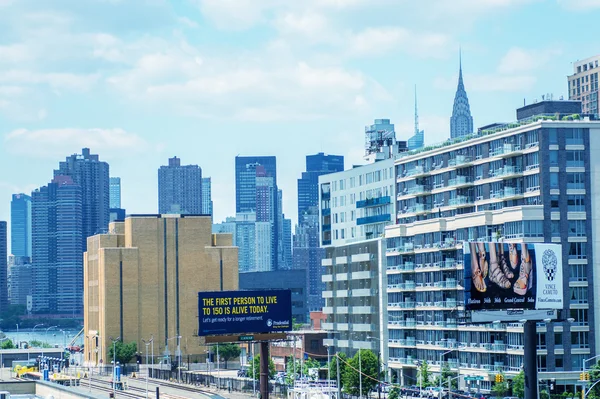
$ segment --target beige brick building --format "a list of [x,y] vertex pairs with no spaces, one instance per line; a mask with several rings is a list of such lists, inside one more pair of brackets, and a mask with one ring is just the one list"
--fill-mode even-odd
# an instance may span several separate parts
[[169,339],[181,335],[181,352],[184,362],[188,355],[202,355],[206,351],[197,335],[198,323],[198,291],[238,290],[238,248],[232,246],[232,236],[228,234],[211,234],[211,218],[206,216],[162,215],[133,215],[120,222],[114,222],[109,225],[109,233],[89,237],[87,251],[84,255],[84,306],[85,360],[91,364],[110,363],[107,350],[111,343],[110,337],[121,337],[124,343],[137,342],[139,351],[145,355],[145,347],[141,339],[149,340],[153,336],[156,362],[166,354],[167,343],[170,356],[176,356],[177,339]]

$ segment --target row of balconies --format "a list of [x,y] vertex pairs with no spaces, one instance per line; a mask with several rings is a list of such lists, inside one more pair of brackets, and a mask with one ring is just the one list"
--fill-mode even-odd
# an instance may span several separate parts
[[395,303],[389,303],[387,308],[415,309],[424,308],[452,309],[457,308],[457,301],[454,299],[449,299],[444,301],[431,301],[423,302],[407,301]]
[[406,281],[402,283],[388,284],[387,287],[389,289],[404,290],[426,290],[434,288],[441,289],[451,289],[462,288],[462,286],[458,285],[456,279],[449,278],[445,280],[433,282],[420,283],[416,283],[413,281]]

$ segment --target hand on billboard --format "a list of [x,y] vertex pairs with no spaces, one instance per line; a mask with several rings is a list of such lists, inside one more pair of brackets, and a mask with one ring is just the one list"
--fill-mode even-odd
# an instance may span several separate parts
[[527,248],[526,244],[521,244],[521,263],[519,277],[514,285],[514,292],[520,295],[525,295],[529,287],[530,281],[530,275],[532,267],[532,264],[529,252]]

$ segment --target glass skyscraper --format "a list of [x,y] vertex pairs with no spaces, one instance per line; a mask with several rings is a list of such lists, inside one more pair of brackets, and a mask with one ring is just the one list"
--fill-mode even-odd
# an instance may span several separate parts
[[110,201],[109,199],[111,209],[121,208],[121,177],[110,177]]
[[17,194],[13,194],[11,204],[11,251],[12,255],[20,257],[31,257],[32,253],[31,212],[31,196],[22,193]]

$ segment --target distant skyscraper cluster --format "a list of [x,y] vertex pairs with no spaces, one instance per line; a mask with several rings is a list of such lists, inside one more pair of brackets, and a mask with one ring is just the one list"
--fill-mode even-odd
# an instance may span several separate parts
[[600,55],[594,56],[574,63],[574,74],[568,77],[568,87],[569,99],[574,100],[582,101],[582,113],[596,114],[600,113],[599,79],[600,65]]

